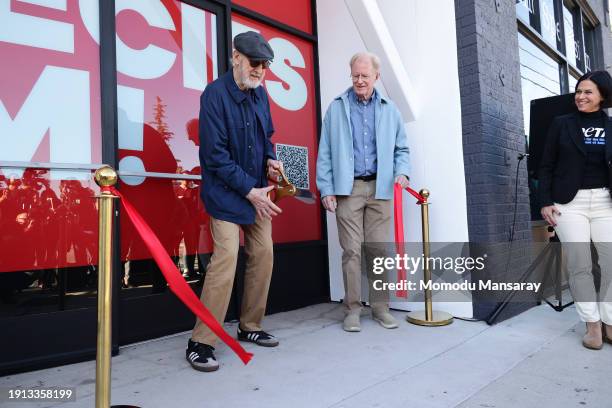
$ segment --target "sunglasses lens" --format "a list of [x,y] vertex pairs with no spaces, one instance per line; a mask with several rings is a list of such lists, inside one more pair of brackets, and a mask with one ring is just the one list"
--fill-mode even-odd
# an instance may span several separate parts
[[257,61],[249,60],[250,65],[252,68],[256,68],[262,65],[263,69],[267,69],[270,65],[270,61]]

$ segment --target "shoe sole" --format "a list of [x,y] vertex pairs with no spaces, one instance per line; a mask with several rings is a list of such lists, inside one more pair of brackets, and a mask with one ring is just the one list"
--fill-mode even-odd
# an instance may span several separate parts
[[387,329],[394,329],[399,327],[400,326],[396,323],[389,325],[390,324],[386,324],[380,319],[374,318],[374,320],[380,324],[383,327]]
[[268,344],[250,340],[248,339],[237,339],[242,342],[246,342],[255,344],[259,346],[266,347],[277,347],[279,344],[279,342]]
[[343,325],[343,330],[347,332],[359,332],[361,331],[361,327],[357,326],[345,327]]
[[582,345],[586,348],[592,350],[601,350],[603,347],[603,342],[601,345],[597,346],[593,346],[589,345],[584,342],[582,342]]
[[219,365],[215,366],[206,367],[200,366],[198,366],[190,362],[189,362],[192,368],[198,371],[203,372],[211,372],[216,371],[219,369]]

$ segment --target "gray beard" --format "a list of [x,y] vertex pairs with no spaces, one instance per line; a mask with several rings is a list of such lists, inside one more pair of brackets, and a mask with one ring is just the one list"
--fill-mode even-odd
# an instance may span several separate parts
[[243,85],[248,89],[254,89],[261,85],[262,81],[262,79],[257,80],[253,80],[248,76],[242,78]]

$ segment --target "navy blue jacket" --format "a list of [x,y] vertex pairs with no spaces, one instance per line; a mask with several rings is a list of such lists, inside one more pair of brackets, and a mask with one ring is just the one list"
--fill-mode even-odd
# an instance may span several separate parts
[[[246,197],[253,187],[267,186],[267,158],[275,159],[274,149],[270,139],[274,131],[266,92],[261,86],[252,90],[254,103],[249,103],[247,94],[238,89],[231,70],[206,86],[200,100],[199,130],[200,144],[199,153],[203,183],[201,191],[201,197],[208,213],[214,218],[238,224],[251,224],[255,222],[256,210]],[[258,141],[250,140],[253,135],[263,135],[263,157],[257,157],[255,145]],[[257,123],[247,123],[244,112],[252,107],[256,110]],[[258,132],[247,131],[248,126],[262,126]],[[260,174],[259,180],[255,175]]]

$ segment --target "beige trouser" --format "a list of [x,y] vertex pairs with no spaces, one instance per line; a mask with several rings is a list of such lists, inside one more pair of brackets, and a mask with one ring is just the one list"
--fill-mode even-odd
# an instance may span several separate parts
[[[601,320],[608,325],[612,325],[612,201],[608,189],[601,188],[579,190],[574,199],[566,204],[554,204],[562,214],[557,216],[557,225],[555,229],[562,244],[564,261],[568,268],[570,289],[574,298],[576,309],[581,320],[587,322],[596,322]],[[601,279],[599,295],[596,291],[592,269],[591,240],[597,250],[598,262],[601,272]]]
[[[344,303],[347,313],[359,313],[362,307],[361,296],[362,246],[362,242],[373,243],[382,243],[389,242],[391,227],[391,200],[381,200],[375,199],[376,181],[367,181],[355,180],[351,196],[337,196],[337,204],[336,215],[340,245],[343,251],[342,256],[342,265],[345,294]],[[374,312],[388,311],[388,295],[377,293],[375,297],[370,289],[370,304]],[[372,287],[372,272],[367,270],[368,279]],[[381,280],[381,275],[376,278]]]
[[[245,250],[247,258],[244,280],[244,288],[240,318],[240,327],[245,330],[252,331],[262,330],[261,325],[265,312],[273,264],[273,249],[271,221],[257,217],[255,224],[241,226],[244,232]],[[214,246],[213,253],[207,268],[201,298],[202,303],[210,310],[218,322],[223,323],[227,310],[231,295],[236,269],[239,245],[239,225],[210,217],[210,223]],[[192,335],[194,341],[214,346],[217,338],[207,326],[197,319]]]

